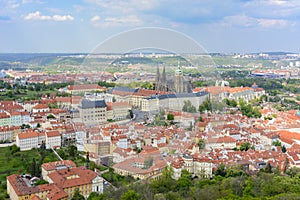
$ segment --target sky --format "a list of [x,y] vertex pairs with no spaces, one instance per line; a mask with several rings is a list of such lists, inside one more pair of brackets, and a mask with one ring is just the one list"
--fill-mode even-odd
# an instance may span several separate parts
[[300,0],[294,0],[125,0],[0,0],[0,53],[89,53],[104,41],[122,32],[145,27],[158,27],[173,30],[193,39],[209,53],[245,53],[279,51],[300,53]]

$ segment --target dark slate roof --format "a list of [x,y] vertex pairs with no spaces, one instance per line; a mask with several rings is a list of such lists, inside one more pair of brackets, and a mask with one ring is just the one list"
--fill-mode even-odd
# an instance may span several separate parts
[[152,96],[149,98],[146,99],[152,99],[157,98],[161,100],[163,99],[174,98],[181,98],[194,97],[198,97],[208,95],[208,92],[200,92],[196,93],[184,93],[168,94],[164,94],[156,96]]
[[134,89],[127,87],[116,87],[111,89],[107,92],[110,94],[114,93],[113,92],[113,91],[124,92],[133,93],[138,91],[138,88]]
[[84,99],[81,101],[81,105],[80,107],[84,109],[87,108],[107,107],[107,106],[104,100],[92,100]]

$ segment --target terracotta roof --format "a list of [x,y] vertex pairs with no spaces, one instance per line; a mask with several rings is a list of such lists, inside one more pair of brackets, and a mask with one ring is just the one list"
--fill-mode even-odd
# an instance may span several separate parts
[[46,133],[41,133],[33,131],[34,130],[28,130],[30,131],[23,132],[18,134],[17,137],[20,139],[24,139],[38,137],[43,135]]
[[48,107],[48,105],[46,104],[37,104],[37,105],[32,108],[35,109],[47,109]]
[[49,174],[48,177],[60,188],[68,188],[77,186],[82,185],[89,184],[91,183],[93,179],[97,177],[97,175],[94,171],[86,169],[84,168],[86,167],[76,167],[78,168],[65,169],[57,171],[55,171]]
[[58,131],[50,131],[45,133],[47,137],[60,137],[60,132]]
[[103,90],[103,91],[107,89],[104,87],[102,87],[96,84],[79,84],[77,85],[70,85],[66,88],[69,90],[75,91],[78,90]]
[[57,167],[61,166],[72,167],[76,167],[76,165],[73,161],[69,160],[64,160],[60,161],[50,162],[42,164],[42,168],[43,168],[47,171],[51,171],[56,169]]

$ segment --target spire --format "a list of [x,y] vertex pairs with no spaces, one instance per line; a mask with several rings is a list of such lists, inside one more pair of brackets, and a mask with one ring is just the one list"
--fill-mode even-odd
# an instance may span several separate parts
[[165,66],[163,66],[163,69],[161,81],[163,85],[166,84],[166,79],[167,81],[166,77]]
[[157,66],[157,69],[155,81],[155,90],[160,90],[160,75],[159,66]]

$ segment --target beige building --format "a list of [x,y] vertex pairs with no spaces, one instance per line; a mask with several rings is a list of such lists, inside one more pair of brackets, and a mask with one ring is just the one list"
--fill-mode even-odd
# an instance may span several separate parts
[[129,109],[130,111],[131,107],[128,102],[107,102],[107,112],[108,114],[107,119],[118,120],[126,119],[126,118],[129,114]]
[[12,200],[22,200],[39,199],[43,200],[56,199],[71,199],[73,196],[76,189],[87,199],[91,192],[103,193],[103,178],[97,175],[97,173],[88,169],[85,169],[85,167],[76,167],[72,161],[57,161],[59,162],[46,163],[42,165],[42,169],[43,179],[48,181],[50,183],[37,186],[31,185],[28,179],[19,175],[15,174],[11,175],[7,177],[7,192]]
[[107,106],[104,100],[91,100],[83,99],[79,107],[80,118],[84,124],[94,124],[94,125],[103,123],[107,121],[106,110],[107,112]]

